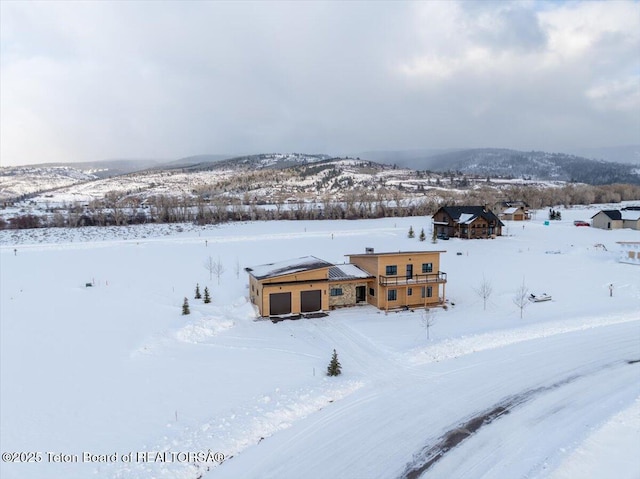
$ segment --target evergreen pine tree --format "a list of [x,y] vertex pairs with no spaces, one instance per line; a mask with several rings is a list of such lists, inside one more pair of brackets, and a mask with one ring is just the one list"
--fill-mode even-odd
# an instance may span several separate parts
[[182,315],[186,315],[190,314],[188,299],[185,296],[182,308]]
[[419,236],[419,240],[421,241],[425,241],[426,237],[424,230],[425,229],[422,229],[420,234]]
[[408,233],[408,238],[414,238],[415,235],[412,227],[411,225]]
[[435,227],[433,229],[432,235],[431,242],[435,244],[436,242],[437,244],[437,233]]
[[202,296],[201,295],[199,287],[199,284],[196,285],[194,300],[195,299],[201,299]]
[[204,303],[206,304],[211,303],[211,298],[209,292],[208,287],[205,287],[204,292]]
[[341,374],[341,365],[338,359],[336,350],[334,348],[332,358],[329,365],[327,369],[327,375],[330,376],[337,376]]

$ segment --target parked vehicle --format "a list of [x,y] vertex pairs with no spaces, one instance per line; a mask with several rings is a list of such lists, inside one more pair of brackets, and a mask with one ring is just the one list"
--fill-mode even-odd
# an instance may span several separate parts
[[590,223],[586,221],[582,220],[575,220],[574,223],[575,226],[585,226],[589,227],[590,225]]

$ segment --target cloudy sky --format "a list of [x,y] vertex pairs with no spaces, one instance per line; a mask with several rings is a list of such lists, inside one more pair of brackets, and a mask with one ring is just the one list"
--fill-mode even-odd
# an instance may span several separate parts
[[111,158],[146,158],[173,159],[202,153],[316,152],[338,155],[377,150],[460,147],[497,147],[559,151],[580,147],[597,147],[640,143],[640,5],[639,1],[575,2],[504,1],[466,2],[170,2],[130,1],[38,2],[1,0],[0,5],[0,91],[0,161],[2,166],[57,161],[90,161]]

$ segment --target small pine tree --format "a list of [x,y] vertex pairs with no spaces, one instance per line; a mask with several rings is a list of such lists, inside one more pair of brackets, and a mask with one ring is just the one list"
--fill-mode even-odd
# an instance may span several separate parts
[[201,295],[199,287],[199,284],[196,285],[194,300],[195,299],[201,299],[202,296]]
[[433,229],[432,235],[431,242],[435,244],[436,242],[437,244],[437,233],[435,227]]
[[424,229],[422,229],[420,234],[419,236],[419,240],[422,241],[420,242],[425,241],[426,237],[426,235],[424,231]]
[[411,225],[408,233],[408,238],[414,238],[415,236],[414,230],[413,229]]
[[211,303],[211,298],[209,292],[208,287],[205,287],[204,292],[204,303],[206,304]]
[[341,374],[341,365],[338,359],[336,350],[334,348],[332,358],[329,365],[327,369],[327,375],[330,376],[337,376]]
[[182,315],[189,315],[190,313],[190,312],[188,300],[185,296],[182,308]]

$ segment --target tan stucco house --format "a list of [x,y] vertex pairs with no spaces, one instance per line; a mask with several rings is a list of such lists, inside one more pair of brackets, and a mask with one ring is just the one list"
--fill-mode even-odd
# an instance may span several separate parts
[[304,314],[369,303],[383,310],[426,306],[443,304],[445,300],[446,273],[440,271],[440,254],[445,251],[427,251],[384,253],[375,253],[370,248],[366,253],[349,255],[349,263],[335,265],[312,256],[245,268],[249,276],[250,301],[257,307],[259,316],[280,316]]

